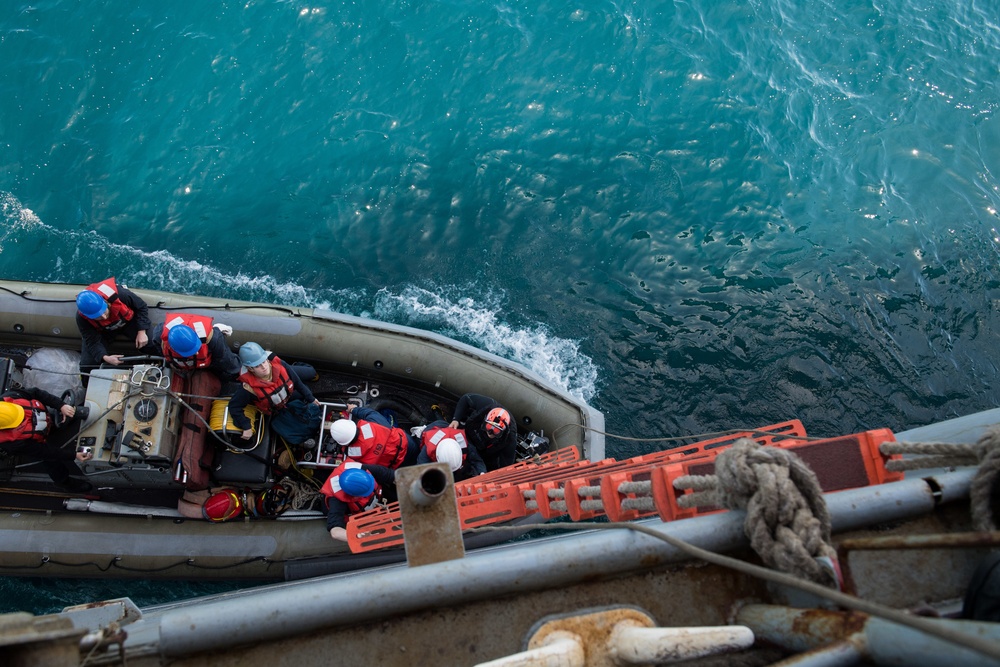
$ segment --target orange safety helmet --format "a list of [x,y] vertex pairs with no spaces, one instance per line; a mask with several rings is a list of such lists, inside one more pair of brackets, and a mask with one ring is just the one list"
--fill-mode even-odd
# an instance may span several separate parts
[[502,435],[509,425],[510,421],[510,415],[505,409],[497,407],[492,409],[487,415],[484,425],[487,435],[491,438],[496,438]]
[[215,493],[205,500],[202,509],[203,518],[212,522],[224,522],[240,516],[244,510],[244,502],[234,489],[227,488]]

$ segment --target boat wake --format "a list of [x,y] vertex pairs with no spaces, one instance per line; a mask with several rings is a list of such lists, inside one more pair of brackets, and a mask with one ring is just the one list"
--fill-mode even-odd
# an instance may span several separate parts
[[476,300],[466,295],[475,289],[454,287],[436,291],[410,286],[397,293],[383,289],[376,295],[374,311],[366,316],[385,321],[391,321],[437,332],[450,337],[468,342],[499,356],[521,363],[551,382],[589,403],[596,393],[597,367],[594,361],[580,351],[578,342],[553,335],[545,325],[537,323],[522,327],[512,325],[497,317],[505,311],[502,295],[489,292],[477,295]]
[[[311,288],[292,282],[282,282],[267,274],[233,273],[196,261],[182,259],[166,250],[149,251],[114,242],[95,231],[61,230],[46,224],[10,194],[0,192],[0,210],[4,223],[0,236],[0,277],[51,282],[88,283],[111,274],[130,287],[317,308],[419,328],[452,337],[528,367],[543,378],[588,403],[597,394],[598,372],[595,362],[580,351],[578,341],[557,337],[543,323],[512,324],[503,320],[505,294],[471,285],[423,287],[405,286],[397,291],[384,288],[374,292],[352,289]],[[23,248],[16,253],[6,251],[9,243],[27,243],[37,245],[33,264],[27,268],[17,257],[23,258]]]

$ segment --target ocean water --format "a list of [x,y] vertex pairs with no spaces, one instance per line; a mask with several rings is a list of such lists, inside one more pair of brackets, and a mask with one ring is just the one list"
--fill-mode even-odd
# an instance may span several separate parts
[[[1000,2],[717,0],[608,2],[429,0],[384,2],[202,1],[100,3],[83,0],[7,2],[0,25],[0,277],[87,283],[113,274],[128,285],[327,308],[437,331],[523,363],[604,411],[610,434],[609,451],[621,458],[664,447],[661,438],[801,419],[812,435],[831,435],[885,426],[898,430],[997,406],[1000,168]],[[0,611],[49,612],[70,604],[128,595],[141,605],[218,590],[211,585],[0,579]]]

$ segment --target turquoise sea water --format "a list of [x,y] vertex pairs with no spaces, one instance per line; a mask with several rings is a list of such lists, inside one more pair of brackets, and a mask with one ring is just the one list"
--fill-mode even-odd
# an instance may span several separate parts
[[[676,436],[800,418],[814,436],[880,427],[905,428],[1000,405],[997,381],[1000,173],[1000,2],[717,0],[570,3],[556,1],[178,2],[9,2],[0,25],[0,277],[89,283],[112,274],[132,286],[322,307],[438,331],[528,365],[605,411],[609,432],[636,438]],[[215,590],[205,585],[66,582],[0,579],[0,610],[50,611],[79,602],[131,594],[140,605]],[[609,452],[623,457],[662,447],[662,443],[610,439]]]

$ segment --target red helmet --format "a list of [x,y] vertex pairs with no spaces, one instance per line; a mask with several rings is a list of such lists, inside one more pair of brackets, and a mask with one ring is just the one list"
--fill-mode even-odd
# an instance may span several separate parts
[[205,519],[212,522],[223,522],[238,517],[243,513],[244,507],[243,501],[237,493],[232,489],[224,489],[209,497],[204,503],[202,509],[202,513]]
[[497,407],[492,409],[488,414],[484,423],[484,427],[488,436],[492,438],[500,437],[508,427],[510,422],[510,415],[505,409]]

